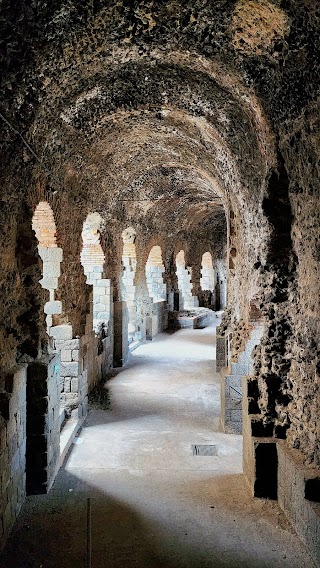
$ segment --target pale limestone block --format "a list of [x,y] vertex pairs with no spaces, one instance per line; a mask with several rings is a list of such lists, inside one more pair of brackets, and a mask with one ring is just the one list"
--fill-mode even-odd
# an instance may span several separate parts
[[58,278],[56,277],[49,277],[45,276],[47,277],[42,278],[39,282],[42,287],[43,288],[49,290],[54,290],[58,288]]
[[38,249],[39,254],[41,258],[44,262],[48,261],[52,261],[57,263],[61,263],[63,258],[63,251],[61,248],[57,247],[43,247],[39,246]]
[[72,360],[72,358],[71,353],[72,353],[70,349],[64,349],[60,351],[61,355],[61,361],[64,362],[71,362]]
[[46,303],[44,307],[44,312],[49,315],[54,315],[63,313],[62,312],[62,302],[60,301],[50,301]]
[[61,324],[63,325],[54,326],[50,328],[50,336],[54,338],[56,340],[63,340],[72,339],[72,326],[68,324]]
[[72,357],[72,361],[79,361],[79,349],[75,349],[73,350],[72,351],[71,355]]
[[76,393],[78,392],[79,384],[78,378],[72,378],[71,381],[71,392]]
[[64,377],[77,377],[79,372],[79,366],[77,362],[61,362],[60,369],[60,375]]
[[44,274],[46,278],[57,278],[59,277],[61,272],[60,269],[60,263],[48,261],[44,262],[43,263],[43,274]]

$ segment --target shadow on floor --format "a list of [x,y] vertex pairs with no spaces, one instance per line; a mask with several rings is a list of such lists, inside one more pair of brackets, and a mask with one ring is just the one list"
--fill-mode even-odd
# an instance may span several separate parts
[[15,528],[0,559],[0,568],[81,568],[86,566],[86,517],[87,497],[91,497],[92,513],[92,568],[258,568],[272,568],[261,560],[257,563],[255,559],[240,558],[235,547],[233,554],[219,547],[219,540],[207,550],[192,539],[183,529],[180,536],[170,534],[170,522],[168,518],[168,527],[159,525],[150,518],[143,517],[125,503],[99,491],[70,473],[61,470],[49,495],[29,497],[25,505]]

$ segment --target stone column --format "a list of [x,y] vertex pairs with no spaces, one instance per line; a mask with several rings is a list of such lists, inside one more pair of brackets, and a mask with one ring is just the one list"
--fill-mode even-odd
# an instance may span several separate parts
[[125,301],[114,301],[114,346],[113,350],[114,356],[114,366],[119,367],[123,366],[126,362],[129,354],[128,331],[129,315],[127,305]]

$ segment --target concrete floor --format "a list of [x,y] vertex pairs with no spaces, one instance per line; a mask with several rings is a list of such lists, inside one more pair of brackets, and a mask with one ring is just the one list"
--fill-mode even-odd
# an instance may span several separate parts
[[[241,472],[241,437],[219,433],[219,379],[214,370],[215,347],[213,342],[216,323],[203,330],[181,330],[173,334],[165,333],[134,351],[129,364],[107,383],[111,402],[111,410],[93,409],[49,495],[29,497],[3,556],[0,566],[8,568],[83,568],[86,564],[86,514],[87,496],[92,500],[92,568],[257,568],[311,568],[315,566],[275,502],[252,499]],[[216,444],[217,457],[192,456],[191,445],[199,443]]]

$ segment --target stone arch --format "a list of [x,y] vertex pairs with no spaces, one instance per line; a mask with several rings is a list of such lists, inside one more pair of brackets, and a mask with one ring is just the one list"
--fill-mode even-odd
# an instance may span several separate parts
[[51,207],[47,201],[40,201],[35,209],[32,221],[32,227],[38,241],[38,251],[43,263],[43,276],[40,282],[42,288],[49,291],[49,301],[45,303],[44,310],[46,314],[47,332],[51,336],[50,330],[54,324],[54,316],[58,315],[62,313],[62,302],[55,298],[58,285],[58,280],[61,272],[60,267],[62,261],[63,253],[62,249],[57,246],[56,231],[56,226],[53,212]]
[[207,290],[213,292],[215,287],[215,274],[213,265],[212,256],[210,252],[206,252],[202,255],[201,270],[201,277],[200,282],[202,290],[203,291]]

